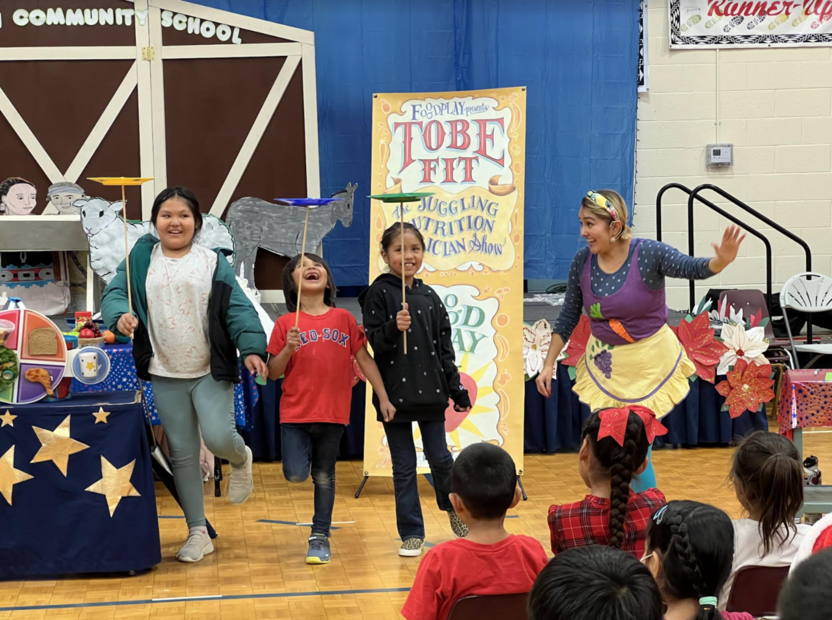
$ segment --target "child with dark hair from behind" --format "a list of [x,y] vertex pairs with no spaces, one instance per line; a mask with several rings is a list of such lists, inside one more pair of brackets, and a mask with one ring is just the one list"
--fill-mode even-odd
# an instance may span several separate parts
[[717,596],[729,575],[734,551],[732,522],[725,512],[712,506],[690,501],[672,501],[656,512],[649,524],[647,536],[647,553],[642,560],[656,579],[667,608],[665,620],[754,620],[750,614],[743,612],[720,612],[717,607]]
[[737,496],[748,517],[733,521],[735,550],[731,574],[720,595],[720,608],[725,609],[736,573],[745,566],[783,567],[791,565],[804,538],[811,529],[809,525],[795,525],[795,518],[803,505],[803,468],[798,450],[788,438],[772,433],[760,431],[745,438],[736,449],[733,459],[730,478],[735,488]]
[[832,606],[832,549],[824,549],[799,564],[791,573],[780,594],[778,605],[778,616],[780,620],[828,620]]
[[558,555],[541,571],[529,596],[528,611],[528,620],[662,620],[662,598],[658,587],[648,568],[631,555],[620,550],[596,545],[570,549]]
[[456,512],[468,527],[468,536],[440,544],[429,551],[420,564],[415,581],[401,613],[408,620],[445,620],[458,599],[472,595],[489,595],[523,593],[528,592],[548,559],[540,542],[527,536],[509,534],[504,527],[506,512],[520,501],[520,491],[517,485],[515,464],[509,454],[497,446],[486,443],[470,445],[461,452],[453,466],[451,501]]
[[643,556],[647,525],[654,512],[666,503],[665,497],[657,488],[636,493],[629,488],[633,477],[648,467],[648,451],[655,436],[666,434],[667,430],[656,418],[653,412],[643,407],[633,406],[625,409],[609,409],[594,413],[586,420],[582,433],[582,444],[579,454],[579,474],[591,492],[582,501],[571,504],[550,507],[548,516],[552,552],[556,554],[571,548],[596,544],[622,549],[638,558]]

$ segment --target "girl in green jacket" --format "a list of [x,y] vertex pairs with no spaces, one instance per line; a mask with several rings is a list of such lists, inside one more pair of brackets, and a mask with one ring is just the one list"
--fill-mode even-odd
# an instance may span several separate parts
[[239,381],[237,350],[251,374],[268,375],[265,363],[266,337],[254,307],[237,284],[235,274],[222,249],[213,251],[192,242],[203,224],[196,197],[187,188],[175,187],[162,191],[153,204],[151,219],[160,236],[147,235],[138,241],[129,255],[133,316],[128,310],[126,266],[123,262],[103,296],[101,310],[103,318],[113,331],[134,338],[133,353],[139,378],[152,381],[155,403],[168,440],[174,479],[189,528],[189,538],[176,556],[182,562],[196,562],[215,550],[207,531],[204,513],[202,477],[199,464],[200,430],[208,450],[231,463],[230,503],[243,504],[253,491],[252,454],[235,428],[233,383]]

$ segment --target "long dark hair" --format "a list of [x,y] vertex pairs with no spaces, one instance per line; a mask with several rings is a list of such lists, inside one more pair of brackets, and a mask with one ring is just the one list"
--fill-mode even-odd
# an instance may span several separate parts
[[763,546],[763,555],[769,554],[775,547],[783,544],[797,532],[794,520],[803,505],[804,493],[803,469],[797,449],[789,439],[778,434],[759,431],[748,436],[739,445],[733,457],[730,478],[738,491],[745,508],[750,511],[760,513],[759,530]]
[[[734,551],[734,530],[731,520],[725,512],[712,506],[690,501],[672,501],[654,514],[648,527],[647,538],[647,553],[660,555],[661,576],[658,580],[662,587],[666,599],[670,597],[677,600],[692,599],[700,600],[706,597],[717,597],[731,573]],[[722,616],[715,605],[701,604],[695,620],[722,620]]]
[[556,555],[540,573],[530,593],[527,608],[529,620],[654,620],[662,620],[662,601],[659,589],[648,568],[628,553],[615,549],[594,545],[569,549]]
[[[151,221],[155,228],[160,209],[163,203],[173,198],[180,198],[188,207],[194,220],[194,237],[198,234],[203,224],[203,217],[199,209],[199,203],[192,191],[184,187],[169,187],[159,193],[154,201],[151,212]],[[125,220],[126,218],[126,212],[123,213]]]
[[[381,241],[381,247],[385,254],[394,242],[399,240],[402,234],[402,226],[400,222],[396,222],[384,231]],[[411,232],[416,236],[424,251],[425,247],[424,239],[420,231],[412,223],[404,223],[403,228],[404,232]]]
[[611,437],[604,437],[601,441],[597,439],[601,424],[599,412],[595,412],[585,422],[582,433],[582,440],[587,440],[594,456],[599,465],[611,478],[610,512],[609,519],[609,547],[622,549],[625,539],[624,525],[626,517],[631,483],[634,473],[645,461],[650,446],[641,417],[630,411],[626,429],[623,448]]
[[[282,288],[285,298],[286,305],[289,312],[296,312],[299,303],[297,287],[294,280],[293,273],[300,263],[301,259],[301,255],[296,255],[284,266],[282,277]],[[337,290],[335,286],[333,275],[327,262],[321,257],[315,254],[309,253],[302,255],[311,262],[319,264],[325,270],[327,277],[327,286],[324,293],[324,303],[330,307],[335,307],[335,302]]]

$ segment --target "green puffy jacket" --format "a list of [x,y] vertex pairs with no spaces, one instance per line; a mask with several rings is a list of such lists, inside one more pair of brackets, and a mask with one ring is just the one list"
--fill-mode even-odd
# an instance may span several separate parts
[[[238,351],[243,358],[255,353],[265,360],[267,340],[256,310],[237,283],[234,270],[225,258],[227,250],[217,249],[218,259],[208,306],[211,359],[210,364],[212,377],[218,381],[239,382]],[[130,254],[131,288],[133,309],[139,324],[134,333],[133,352],[138,377],[144,380],[151,380],[148,370],[153,351],[148,330],[147,312],[146,279],[153,248],[160,240],[152,235],[145,235],[135,245]],[[117,324],[120,317],[129,311],[127,291],[126,260],[119,266],[115,277],[104,292],[101,305],[101,316],[113,333],[118,333]]]

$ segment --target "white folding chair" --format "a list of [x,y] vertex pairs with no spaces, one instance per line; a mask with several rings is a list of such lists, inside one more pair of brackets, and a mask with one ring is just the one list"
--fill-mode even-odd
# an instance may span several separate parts
[[832,355],[832,344],[816,343],[808,344],[795,344],[787,315],[787,308],[807,313],[818,313],[832,310],[832,278],[821,274],[810,272],[804,272],[791,277],[783,286],[780,293],[780,303],[794,359],[795,368],[799,368],[798,352],[806,352],[816,354],[806,367],[810,367],[821,357],[825,355]]

